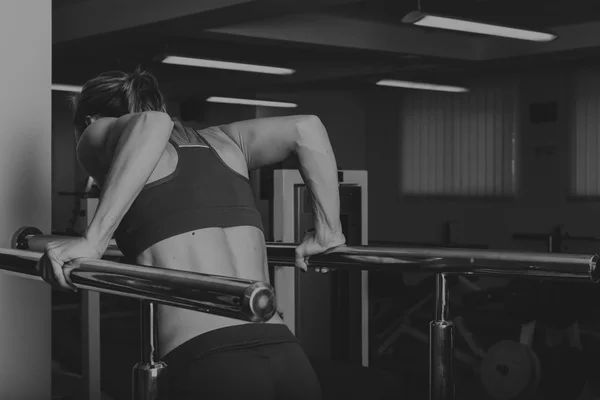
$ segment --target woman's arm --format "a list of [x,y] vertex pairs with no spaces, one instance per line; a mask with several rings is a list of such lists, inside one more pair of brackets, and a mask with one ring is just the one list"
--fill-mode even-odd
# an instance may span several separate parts
[[[159,112],[143,112],[125,116],[108,123],[100,120],[91,125],[82,137],[78,146],[78,156],[83,165],[92,153],[100,153],[111,160],[107,175],[102,181],[102,188],[98,206],[94,216],[83,237],[91,243],[104,251],[123,217],[148,180],[159,161],[165,149],[172,131],[173,123],[169,115]],[[94,129],[96,123],[100,124]]]
[[[220,127],[240,148],[245,156],[249,169],[253,169],[279,162],[296,153],[300,166],[300,172],[311,194],[315,219],[315,228],[317,240],[322,236],[341,236],[339,189],[336,160],[325,128],[318,117],[310,115],[300,116],[280,117],[260,119],[238,122]],[[323,237],[323,241],[329,240]]]
[[[76,265],[76,260],[84,258],[101,258],[119,223],[147,181],[158,163],[170,136],[173,123],[167,114],[155,112],[136,113],[117,118],[102,118],[91,124],[82,135],[77,146],[77,156],[84,169],[93,176],[101,179],[102,187],[99,204],[95,214],[83,237],[60,239],[47,244],[43,255],[38,262],[36,267],[43,279],[52,285],[65,289],[74,289],[68,273]],[[93,174],[106,176],[100,177]]]

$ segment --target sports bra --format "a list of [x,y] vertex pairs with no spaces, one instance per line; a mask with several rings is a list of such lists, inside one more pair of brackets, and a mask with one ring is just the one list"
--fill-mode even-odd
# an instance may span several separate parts
[[215,227],[254,226],[264,231],[260,214],[256,206],[249,179],[231,169],[221,158],[212,146],[195,130],[184,126],[178,121],[174,119],[174,127],[169,141],[177,151],[178,161],[175,170],[167,176],[144,186],[115,231],[115,239],[119,248],[126,258],[134,259],[149,247],[165,239],[184,233],[204,228]]

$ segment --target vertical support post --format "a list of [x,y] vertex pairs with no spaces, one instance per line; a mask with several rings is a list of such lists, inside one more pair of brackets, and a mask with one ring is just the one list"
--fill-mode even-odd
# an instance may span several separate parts
[[[361,329],[362,365],[367,368],[370,363],[370,317],[369,286],[369,271],[361,271]],[[368,246],[369,242],[368,231],[369,233],[368,204],[368,171],[344,171],[344,181],[352,180],[361,187],[361,233],[362,245]]]
[[430,323],[429,342],[430,346],[429,383],[429,400],[454,400],[455,396],[455,390],[452,371],[453,367],[454,345],[453,323],[448,320],[449,306],[449,292],[447,284],[446,275],[439,272],[436,276],[436,291],[435,320]]
[[133,369],[132,390],[133,400],[158,400],[158,379],[161,374],[166,368],[166,364],[157,360],[157,337],[156,332],[157,328],[156,321],[156,305],[147,301],[141,301],[141,361],[135,365]]
[[370,331],[369,327],[369,275],[368,271],[361,271],[361,365],[368,368],[370,361],[369,336]]
[[[81,292],[81,313],[82,335],[82,371],[83,385],[82,387],[84,400],[101,400],[101,365],[100,304],[100,293],[86,290]],[[99,200],[95,198],[84,198],[82,206],[86,213],[83,223],[87,227],[91,221],[96,211]]]
[[156,356],[156,347],[155,305],[148,301],[141,301],[141,361],[145,363],[154,363]]
[[100,293],[86,290],[81,292],[82,310],[81,316],[83,349],[82,353],[83,399],[88,400],[101,400],[101,372],[100,367],[101,363],[100,340]]

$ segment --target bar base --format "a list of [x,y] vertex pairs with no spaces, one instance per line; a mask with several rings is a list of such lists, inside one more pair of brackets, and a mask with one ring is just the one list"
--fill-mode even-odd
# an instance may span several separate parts
[[430,343],[429,400],[455,400],[455,387],[453,377],[454,335],[454,326],[452,322],[448,321],[431,321],[430,326],[429,339]]
[[153,363],[155,364],[140,363],[136,364],[133,369],[133,387],[132,400],[158,400],[158,385],[157,385],[159,376],[166,370],[167,366],[164,362]]

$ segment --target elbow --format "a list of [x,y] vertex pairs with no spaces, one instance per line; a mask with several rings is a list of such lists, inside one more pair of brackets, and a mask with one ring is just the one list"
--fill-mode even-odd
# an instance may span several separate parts
[[315,115],[306,115],[300,117],[297,123],[297,128],[299,139],[300,141],[307,138],[314,137],[320,134],[325,135],[327,134],[324,126],[319,117]]
[[303,149],[307,149],[319,152],[327,152],[329,140],[327,132],[321,121],[317,116],[311,115],[307,116],[303,116],[298,122],[297,127],[297,139],[295,143],[295,152],[297,153]]
[[321,127],[319,128],[323,127],[323,125],[319,117],[315,115],[305,115],[300,118],[298,124],[302,126],[306,126],[310,128]]

